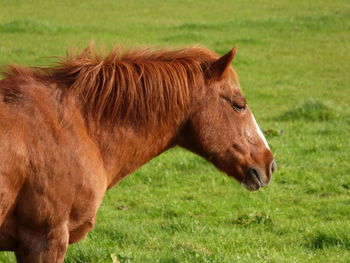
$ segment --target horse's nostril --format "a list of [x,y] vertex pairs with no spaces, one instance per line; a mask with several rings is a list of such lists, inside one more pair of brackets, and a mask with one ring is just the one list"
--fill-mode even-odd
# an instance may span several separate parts
[[253,167],[249,169],[249,174],[254,177],[261,183],[262,183],[261,177],[260,173],[258,169],[254,167]]
[[270,164],[270,175],[272,175],[272,174],[276,169],[276,163],[274,159]]

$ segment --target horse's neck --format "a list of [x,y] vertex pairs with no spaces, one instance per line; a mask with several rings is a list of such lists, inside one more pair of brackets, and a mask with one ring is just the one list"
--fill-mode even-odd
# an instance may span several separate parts
[[141,166],[173,145],[178,129],[173,127],[168,126],[166,127],[155,127],[143,132],[138,132],[133,129],[127,128],[116,128],[111,132],[108,133],[99,143],[109,178],[108,179],[108,188],[109,188],[118,183],[124,178]]

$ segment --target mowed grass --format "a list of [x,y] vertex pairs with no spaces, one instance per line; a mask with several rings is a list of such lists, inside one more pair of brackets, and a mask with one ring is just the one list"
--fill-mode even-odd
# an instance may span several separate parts
[[[82,242],[69,247],[66,262],[74,263],[103,262],[158,262],[162,263],[207,262],[229,263],[282,262],[350,262],[350,77],[350,2],[335,0],[216,1],[212,0],[194,1],[185,0],[169,1],[114,1],[110,0],[94,1],[20,1],[0,0],[0,65],[10,62],[26,65],[47,65],[53,61],[50,56],[63,56],[69,46],[79,50],[92,40],[99,46],[111,47],[114,43],[130,46],[179,47],[198,43],[223,54],[234,45],[238,46],[238,54],[234,62],[244,92],[260,126],[264,130],[278,163],[278,169],[270,186],[257,192],[250,193],[199,157],[179,148],[172,149],[151,161],[108,192],[99,211],[95,228]],[[0,256],[0,262],[14,262],[13,253],[3,252]]]

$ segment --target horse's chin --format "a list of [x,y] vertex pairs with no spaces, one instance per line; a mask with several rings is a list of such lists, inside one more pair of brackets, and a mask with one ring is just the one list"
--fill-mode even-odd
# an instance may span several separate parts
[[235,179],[237,181],[245,188],[249,191],[256,191],[260,189],[263,185],[260,182],[260,181],[255,178],[252,180],[247,180],[247,178],[243,178],[243,180],[240,178],[235,176],[235,174],[228,174],[229,177]]
[[250,183],[241,182],[241,185],[245,187],[248,191],[255,191],[259,190],[262,186],[260,182],[248,182]]
[[265,186],[269,184],[269,180],[265,183],[264,181],[261,181],[260,177],[255,174],[255,173],[247,175],[243,175],[237,176],[237,173],[227,173],[228,176],[236,180],[245,188],[249,191],[256,191]]

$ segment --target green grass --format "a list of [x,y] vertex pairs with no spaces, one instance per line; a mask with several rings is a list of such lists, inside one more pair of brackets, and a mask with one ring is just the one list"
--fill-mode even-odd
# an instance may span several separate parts
[[[227,52],[233,45],[239,46],[234,65],[239,74],[242,87],[261,127],[265,131],[278,163],[278,169],[271,185],[261,191],[250,193],[198,157],[179,148],[172,149],[144,166],[108,193],[98,214],[96,227],[83,241],[70,247],[66,259],[69,263],[106,262],[138,262],[183,263],[187,262],[248,263],[350,262],[350,73],[350,2],[345,0],[288,0],[218,1],[214,0],[118,1],[107,0],[97,1],[39,1],[0,0],[0,65],[10,62],[25,65],[47,65],[52,60],[47,57],[65,54],[68,47],[81,49],[92,39],[99,45],[110,47],[114,44],[137,45],[149,45],[157,47],[178,47],[198,43],[221,53]],[[15,262],[12,253],[0,253],[0,262]]]

